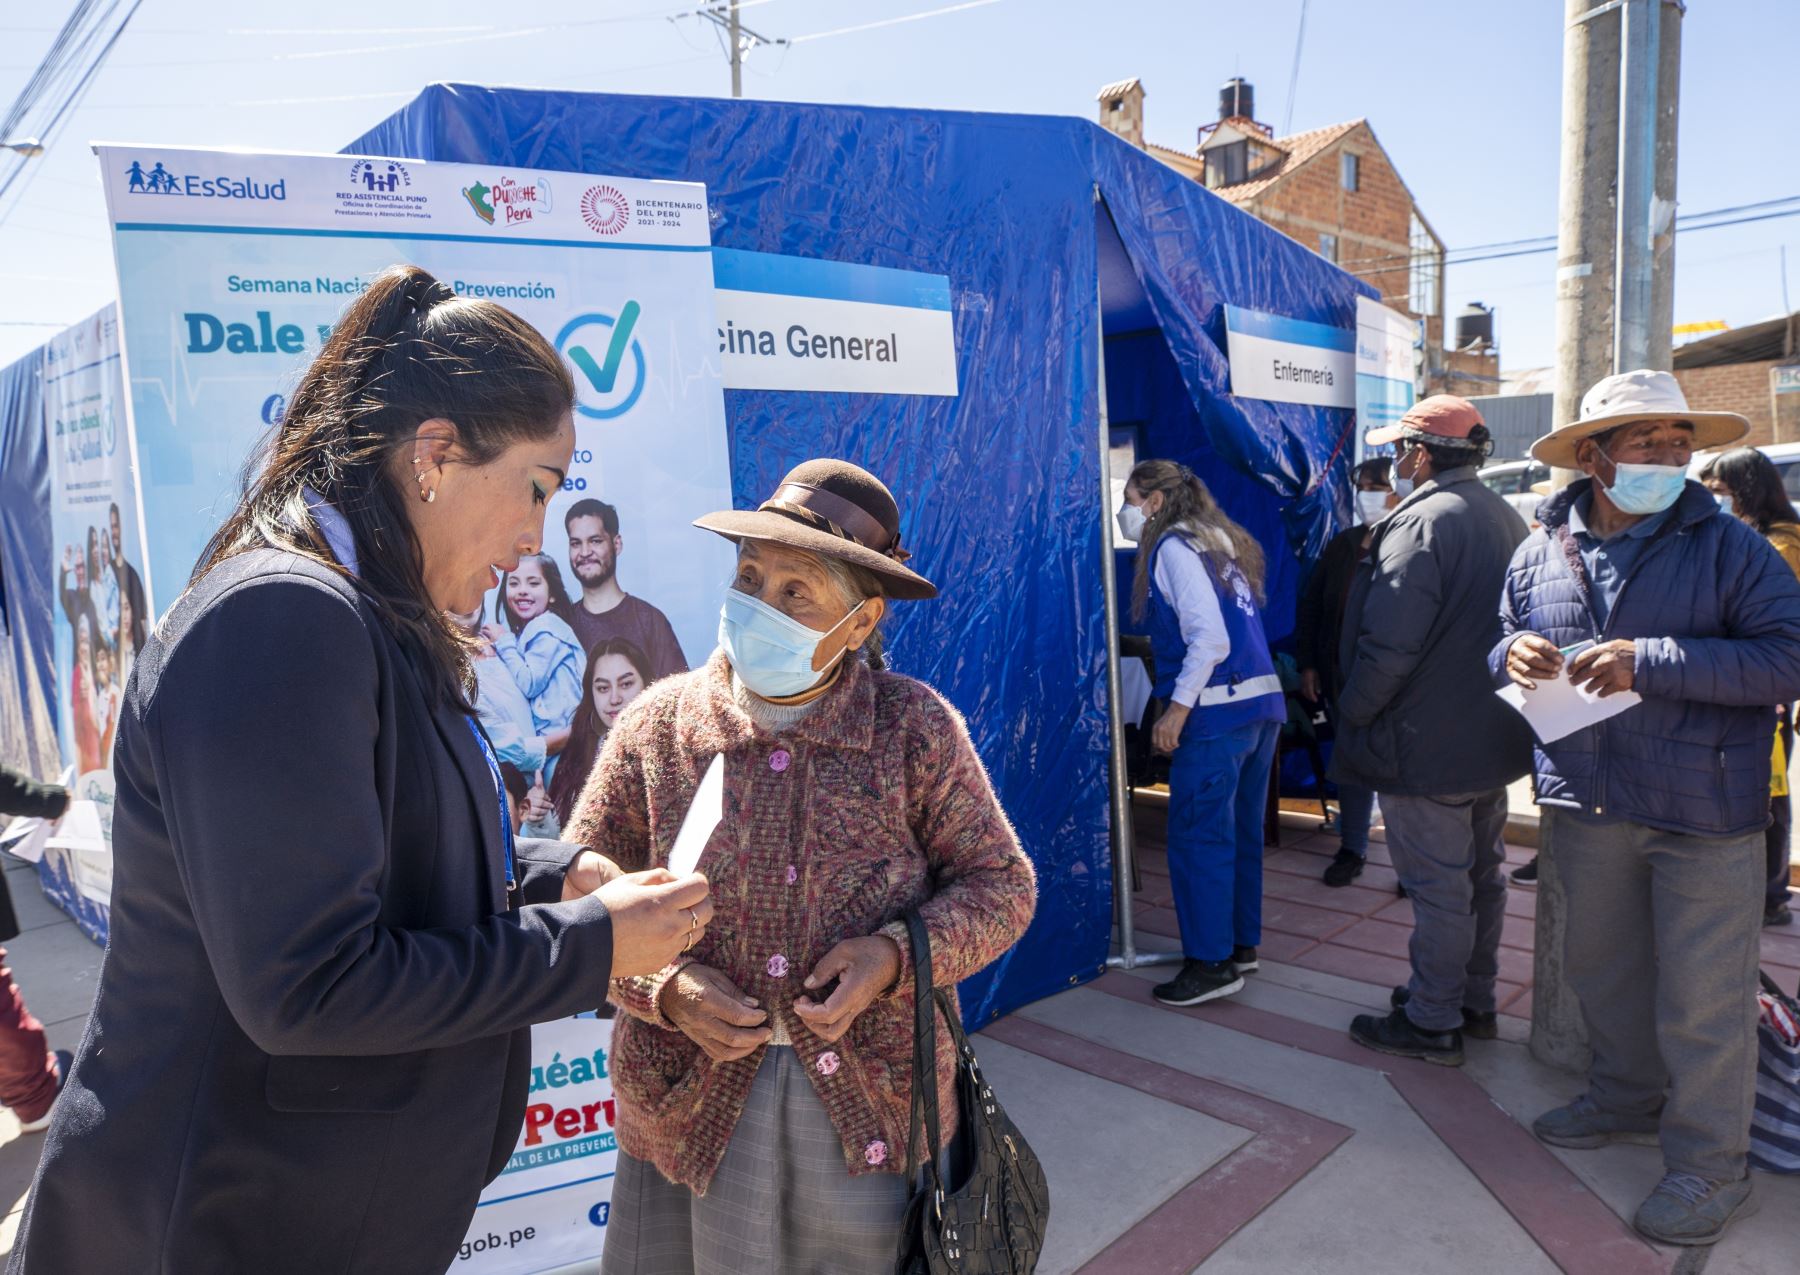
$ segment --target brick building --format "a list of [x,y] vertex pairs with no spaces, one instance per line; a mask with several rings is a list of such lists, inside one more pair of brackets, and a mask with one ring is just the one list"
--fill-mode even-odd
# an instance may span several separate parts
[[1488,343],[1462,351],[1445,350],[1444,248],[1365,118],[1278,138],[1270,127],[1254,120],[1253,87],[1241,79],[1229,80],[1220,93],[1220,118],[1199,128],[1195,150],[1186,152],[1146,140],[1143,84],[1134,79],[1106,86],[1098,95],[1100,124],[1378,289],[1383,304],[1426,321],[1426,392],[1487,393],[1498,383],[1498,355]]
[[1728,410],[1746,415],[1752,426],[1746,445],[1800,442],[1800,312],[1691,342],[1674,349],[1673,368],[1691,407],[1697,410]]

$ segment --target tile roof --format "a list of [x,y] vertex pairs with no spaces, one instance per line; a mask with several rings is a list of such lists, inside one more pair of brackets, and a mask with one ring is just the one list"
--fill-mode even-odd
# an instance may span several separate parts
[[1131,89],[1141,87],[1141,80],[1135,77],[1130,79],[1107,85],[1098,92],[1096,100],[1102,100],[1127,94]]
[[1286,158],[1272,171],[1249,181],[1213,188],[1214,193],[1235,203],[1242,204],[1255,199],[1288,174],[1296,170],[1366,121],[1357,119],[1281,138],[1259,139],[1264,145],[1271,145],[1286,152]]

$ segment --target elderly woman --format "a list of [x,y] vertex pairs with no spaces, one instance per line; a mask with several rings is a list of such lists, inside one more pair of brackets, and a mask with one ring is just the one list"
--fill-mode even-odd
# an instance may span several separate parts
[[[621,1010],[612,1056],[621,1152],[602,1271],[607,1275],[866,1272],[891,1268],[910,1184],[905,1180],[913,1030],[911,955],[902,916],[916,906],[929,933],[935,982],[950,987],[994,960],[1021,936],[1035,907],[1035,879],[957,712],[925,684],[881,670],[879,626],[889,600],[933,598],[936,588],[903,564],[897,504],[877,478],[845,462],[818,460],[798,466],[759,510],[713,514],[696,524],[737,542],[738,570],[723,603],[719,649],[703,669],[658,681],[617,720],[568,834],[630,870],[662,865],[711,758],[725,755],[725,813],[700,862],[711,884],[716,919],[689,953],[656,974],[613,982]],[[952,1052],[940,1023],[938,1085],[951,1112]]]

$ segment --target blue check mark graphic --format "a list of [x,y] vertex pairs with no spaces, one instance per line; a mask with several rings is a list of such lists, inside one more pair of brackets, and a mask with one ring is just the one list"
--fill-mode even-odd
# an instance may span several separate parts
[[569,347],[568,355],[599,393],[606,394],[613,390],[623,357],[630,344],[633,330],[641,311],[639,304],[633,299],[625,304],[613,328],[613,334],[602,363],[597,363],[586,348],[578,345]]

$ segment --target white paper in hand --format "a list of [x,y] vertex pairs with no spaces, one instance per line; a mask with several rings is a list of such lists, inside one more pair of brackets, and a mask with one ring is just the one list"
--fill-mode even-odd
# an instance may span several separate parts
[[1616,715],[1641,702],[1641,696],[1633,690],[1619,691],[1603,698],[1584,687],[1578,687],[1564,674],[1538,680],[1536,688],[1528,691],[1512,683],[1497,691],[1497,695],[1523,715],[1541,742],[1547,744]]
[[678,833],[669,858],[668,869],[677,876],[684,876],[695,872],[703,851],[713,832],[722,820],[724,788],[724,755],[715,756],[705,772]]

